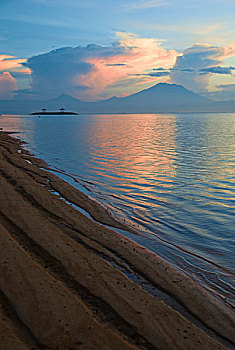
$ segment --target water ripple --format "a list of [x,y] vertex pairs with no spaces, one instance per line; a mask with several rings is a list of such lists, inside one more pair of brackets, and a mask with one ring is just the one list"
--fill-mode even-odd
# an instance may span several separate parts
[[68,117],[46,117],[38,118],[17,116],[9,118],[1,117],[1,126],[5,129],[19,131],[37,155],[43,158],[53,166],[60,168],[77,178],[79,182],[73,184],[91,192],[93,196],[102,201],[111,209],[120,220],[126,220],[145,233],[145,238],[130,234],[130,237],[160,255],[203,285],[213,294],[225,299],[230,303],[234,303],[235,269],[235,236],[234,232],[235,220],[235,114],[216,114],[144,115],[82,115],[78,118]]

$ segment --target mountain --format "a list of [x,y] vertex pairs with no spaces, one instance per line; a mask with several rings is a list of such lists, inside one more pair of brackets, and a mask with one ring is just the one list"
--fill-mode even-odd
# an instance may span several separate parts
[[105,100],[94,102],[84,102],[65,94],[63,94],[53,99],[45,101],[31,100],[18,100],[0,101],[0,113],[5,114],[29,114],[36,111],[39,111],[43,108],[53,111],[58,110],[62,107],[68,110],[80,113],[172,113],[176,112],[180,113],[189,112],[231,112],[235,111],[235,101],[230,101],[216,102],[201,96],[187,89],[180,85],[163,83],[159,83],[149,88],[126,97],[119,98],[115,97]]
[[163,83],[159,83],[150,88],[144,90],[129,96],[123,98],[119,100],[116,104],[120,104],[124,106],[126,110],[130,111],[133,110],[145,113],[148,112],[152,113],[167,112],[178,112],[201,111],[206,111],[211,108],[214,102],[196,94],[186,89],[180,85]]

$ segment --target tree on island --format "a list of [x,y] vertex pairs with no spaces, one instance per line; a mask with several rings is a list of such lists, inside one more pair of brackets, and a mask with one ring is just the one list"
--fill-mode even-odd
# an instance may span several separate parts
[[44,108],[40,111],[42,111],[44,113],[48,110]]
[[62,113],[66,110],[64,108],[60,108],[60,112]]

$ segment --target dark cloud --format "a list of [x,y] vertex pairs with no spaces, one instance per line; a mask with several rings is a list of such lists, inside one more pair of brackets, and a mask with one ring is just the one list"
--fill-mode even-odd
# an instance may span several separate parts
[[154,71],[166,71],[166,69],[161,67],[157,68],[153,68]]
[[170,71],[168,70],[169,71],[165,70],[167,71],[163,71],[151,72],[144,75],[146,75],[152,77],[159,77],[166,76],[170,74]]
[[116,63],[112,64],[106,64],[106,66],[124,66],[127,64],[121,63]]
[[189,68],[171,68],[170,71],[178,71],[187,72],[192,73],[190,72],[195,72],[195,69]]
[[66,93],[72,95],[78,91],[89,90],[83,77],[94,69],[94,64],[87,62],[88,60],[92,62],[92,59],[96,59],[100,57],[104,58],[123,53],[123,48],[117,45],[106,47],[92,44],[82,48],[81,46],[73,48],[70,47],[57,49],[41,55],[31,57],[25,64],[23,65],[31,69],[31,89],[37,96],[37,98],[48,98],[55,97],[62,93]]
[[135,76],[140,76],[144,77],[142,76],[158,77],[166,76],[170,74],[170,70],[160,70],[158,71],[146,73],[143,73],[135,74]]
[[[140,74],[136,74],[136,75],[145,76],[156,77],[160,77],[169,75],[173,72],[193,73],[198,76],[212,74],[232,74],[232,71],[235,70],[235,67],[230,67],[214,66],[206,68],[183,68],[175,66],[174,67],[167,69],[166,69],[162,67],[157,68],[153,68],[153,72]],[[184,77],[185,79],[185,74]]]
[[162,67],[158,68],[153,68],[154,71],[160,71],[158,72],[165,71],[177,71],[190,72],[194,72],[195,70],[196,69],[188,68],[176,68],[172,67],[174,68],[169,68],[169,70],[164,69],[166,68],[161,68]]
[[234,71],[235,67],[226,67],[216,66],[212,66],[214,67],[204,68],[200,69],[199,71],[203,73],[207,73],[220,74],[232,74],[232,71],[233,69]]

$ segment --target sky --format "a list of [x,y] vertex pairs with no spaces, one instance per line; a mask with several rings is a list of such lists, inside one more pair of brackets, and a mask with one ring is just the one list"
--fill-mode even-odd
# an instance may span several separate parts
[[235,99],[235,0],[118,0],[85,0],[0,0],[0,99],[50,99],[64,93],[85,101],[92,101],[109,98],[113,96],[123,97],[162,82],[179,84],[190,90],[212,99],[221,100]]

